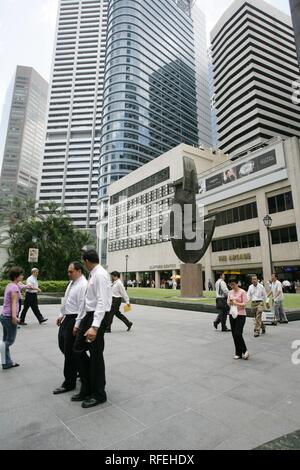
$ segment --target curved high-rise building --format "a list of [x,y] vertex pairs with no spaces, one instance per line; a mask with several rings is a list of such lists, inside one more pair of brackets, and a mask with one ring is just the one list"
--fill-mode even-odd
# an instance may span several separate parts
[[299,67],[297,61],[294,33],[290,17],[263,0],[235,0],[221,18],[211,33],[214,76],[214,82],[220,150],[235,156],[248,151],[250,147],[262,144],[271,139],[278,136],[283,138],[295,136],[300,137],[300,123],[299,106],[293,100],[293,82],[299,79]]
[[[108,14],[106,64],[103,111],[103,121],[100,148],[99,183],[99,199],[105,198],[109,184],[182,142],[193,145],[203,144],[211,145],[210,127],[198,123],[198,107],[201,96],[197,96],[196,61],[195,42],[194,25],[191,1],[159,0],[110,0]],[[202,116],[209,119],[208,94],[202,100]],[[201,31],[205,38],[205,25]],[[201,52],[205,55],[205,47]],[[199,114],[201,120],[201,110]]]

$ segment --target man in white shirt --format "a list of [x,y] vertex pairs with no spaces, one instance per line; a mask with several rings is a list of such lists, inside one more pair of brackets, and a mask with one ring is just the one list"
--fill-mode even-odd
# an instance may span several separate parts
[[229,290],[225,282],[225,274],[221,272],[220,276],[215,285],[216,293],[216,306],[219,311],[219,313],[216,319],[213,323],[216,330],[221,322],[222,332],[226,332],[231,331],[226,325],[227,317],[229,311],[229,307],[227,303],[227,298]]
[[262,321],[262,315],[264,307],[267,297],[266,291],[263,285],[259,283],[256,275],[252,275],[252,284],[250,285],[247,293],[248,301],[251,301],[251,305],[252,311],[254,318],[254,337],[259,337],[261,330],[263,335],[266,331],[265,325]]
[[279,320],[279,323],[288,323],[288,321],[285,313],[283,309],[283,301],[284,297],[283,292],[282,285],[278,278],[277,274],[273,273],[272,275],[272,279],[271,290],[268,294],[268,297],[272,295],[275,315],[277,320]]
[[77,261],[73,261],[68,268],[68,274],[70,281],[65,293],[62,304],[60,314],[57,320],[57,324],[59,327],[58,340],[59,348],[65,357],[64,364],[64,377],[65,379],[62,385],[53,391],[54,394],[59,394],[67,392],[76,388],[77,370],[78,370],[76,357],[73,351],[75,337],[73,333],[77,316],[83,309],[87,285],[87,281],[84,275],[83,276],[84,269],[83,265]]
[[76,320],[74,331],[76,335],[74,346],[74,351],[77,357],[78,362],[78,366],[81,382],[81,389],[79,394],[75,395],[70,399],[73,401],[82,401],[82,408],[90,408],[106,401],[105,383],[105,367],[103,354],[104,346],[104,335],[106,327],[106,321],[111,309],[112,300],[111,283],[109,274],[103,267],[99,265],[99,256],[95,250],[86,250],[83,255],[83,259],[85,266],[90,273],[87,287],[85,297],[84,307]]
[[130,305],[129,297],[122,282],[120,278],[120,272],[115,271],[111,273],[112,281],[112,305],[111,310],[107,318],[107,322],[106,333],[111,333],[111,323],[112,325],[114,315],[122,321],[124,322],[127,327],[127,332],[132,328],[133,323],[128,320],[125,315],[120,312],[120,308],[121,304],[123,298],[127,305]]
[[25,318],[28,310],[31,306],[31,308],[40,325],[49,319],[43,317],[40,311],[38,306],[38,302],[37,293],[42,291],[39,288],[37,279],[39,274],[39,271],[36,267],[31,270],[32,275],[26,279],[26,284],[31,286],[31,288],[28,288],[26,292],[23,310],[21,312],[19,324],[22,325],[28,325],[25,322]]

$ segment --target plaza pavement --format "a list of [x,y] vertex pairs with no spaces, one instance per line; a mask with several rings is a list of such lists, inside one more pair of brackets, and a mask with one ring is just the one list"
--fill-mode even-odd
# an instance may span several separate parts
[[45,325],[38,325],[32,313],[28,312],[28,325],[19,329],[16,343],[12,349],[12,358],[22,365],[18,368],[0,372],[0,449],[110,449],[147,450],[242,449],[251,449],[300,428],[300,367],[291,363],[292,342],[300,338],[300,322],[291,322],[287,325],[268,327],[266,336],[253,338],[251,318],[246,321],[245,338],[250,354],[249,361],[233,360],[233,341],[230,333],[222,333],[212,328],[213,314],[165,309],[135,305],[129,316],[135,324],[129,333],[122,322],[115,318],[111,334],[107,334],[105,351],[108,403],[87,410],[69,400],[73,392],[54,396],[51,390],[61,385],[63,358],[57,346],[57,328],[55,323],[58,306],[43,305],[42,313],[50,319]]

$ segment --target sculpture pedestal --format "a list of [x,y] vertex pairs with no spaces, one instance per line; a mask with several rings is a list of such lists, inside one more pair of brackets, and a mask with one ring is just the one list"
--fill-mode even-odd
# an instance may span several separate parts
[[203,285],[202,264],[181,264],[180,267],[181,296],[182,297],[187,297],[192,298],[203,297]]

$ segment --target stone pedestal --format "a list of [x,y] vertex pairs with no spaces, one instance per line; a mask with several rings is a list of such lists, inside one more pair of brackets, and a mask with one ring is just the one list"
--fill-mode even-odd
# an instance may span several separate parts
[[296,287],[296,293],[299,294],[300,294],[300,287]]
[[202,264],[181,264],[180,267],[181,297],[187,297],[192,298],[203,297],[203,285]]

